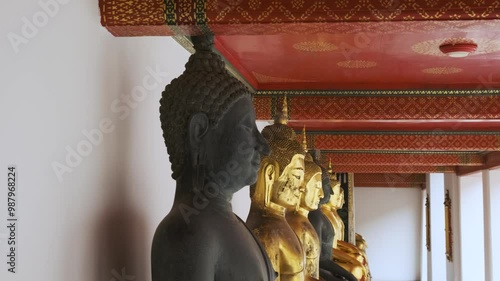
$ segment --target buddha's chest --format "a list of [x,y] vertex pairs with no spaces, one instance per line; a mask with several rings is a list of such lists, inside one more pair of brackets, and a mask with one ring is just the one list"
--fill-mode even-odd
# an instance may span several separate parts
[[[223,249],[220,253],[216,271],[216,281],[252,281],[256,280],[269,281],[274,281],[273,277],[274,271],[267,257],[255,239],[244,225],[240,224],[224,230],[221,234],[221,240],[223,244]],[[218,277],[223,275],[223,279]]]
[[289,224],[294,231],[302,246],[306,258],[317,258],[319,255],[319,240],[316,231],[310,223],[307,218],[299,216],[288,216],[287,220]]

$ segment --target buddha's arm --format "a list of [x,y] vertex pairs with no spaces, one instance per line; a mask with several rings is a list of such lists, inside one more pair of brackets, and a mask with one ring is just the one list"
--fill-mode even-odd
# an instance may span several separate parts
[[332,259],[337,262],[343,267],[350,272],[355,276],[360,279],[367,274],[367,270],[363,264],[355,258],[346,253],[342,251],[337,249],[333,249],[333,254]]
[[272,239],[272,235],[270,235],[265,231],[254,231],[254,234],[261,244],[266,252],[271,262],[273,268],[276,272],[280,273],[280,258],[279,243],[275,243],[275,239]]
[[362,263],[365,264],[366,262],[365,256],[363,254],[358,248],[351,244],[347,242],[343,241],[338,241],[338,249],[346,253]]
[[325,261],[320,261],[320,268],[329,272],[334,276],[343,277],[347,279],[349,281],[358,281],[358,280],[354,275],[336,263],[331,260],[323,260]]
[[361,254],[364,252],[359,249],[359,248],[352,244],[344,241],[339,241],[341,240],[337,241],[338,245],[339,248],[344,249],[348,252],[351,253]]
[[341,261],[355,264],[357,260],[352,256],[345,252],[339,249],[334,248],[332,252],[333,252],[333,258]]

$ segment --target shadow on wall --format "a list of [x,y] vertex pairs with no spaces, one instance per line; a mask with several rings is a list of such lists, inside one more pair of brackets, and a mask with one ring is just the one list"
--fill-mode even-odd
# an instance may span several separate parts
[[144,263],[149,261],[149,257],[143,256],[145,246],[148,246],[149,253],[149,243],[146,239],[144,231],[146,227],[141,214],[135,210],[127,196],[125,188],[126,184],[121,182],[117,182],[113,192],[109,194],[106,203],[107,207],[105,208],[95,229],[96,233],[96,239],[95,243],[97,256],[95,262],[98,269],[95,280],[104,281],[118,281],[149,280],[148,274],[149,269],[142,266]]
[[[109,143],[105,146],[109,151],[105,151],[104,163],[100,166],[108,168],[102,170],[103,175],[101,208],[95,217],[94,238],[95,256],[93,262],[95,270],[95,281],[117,281],[150,280],[149,255],[144,254],[150,252],[150,243],[147,239],[145,231],[146,227],[143,213],[136,208],[131,194],[134,188],[127,179],[127,171],[131,141],[131,117],[121,120],[115,116],[113,120],[116,127],[114,132],[109,135]],[[115,50],[109,50],[103,54],[107,63],[103,66],[108,68],[105,72],[107,77],[103,77],[103,100],[100,104],[104,106],[102,110],[105,116],[110,114],[110,106],[115,99],[121,95],[129,93],[134,86],[130,81],[133,81],[127,71],[128,67],[126,62],[119,58],[126,56]],[[111,57],[115,61],[110,61]]]

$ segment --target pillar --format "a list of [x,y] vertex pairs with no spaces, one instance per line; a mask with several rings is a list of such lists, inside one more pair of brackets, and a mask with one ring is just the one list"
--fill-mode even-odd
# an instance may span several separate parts
[[460,238],[462,275],[461,277],[463,281],[476,280],[485,280],[484,245],[483,201],[482,172],[459,177],[460,207],[460,230],[461,240]]
[[483,170],[483,198],[484,232],[484,251],[485,273],[485,281],[500,281],[500,269],[498,266],[500,263],[500,257],[499,253],[500,249],[500,224],[498,216],[500,211],[500,170],[496,169],[497,170]]
[[443,204],[444,200],[444,174],[432,173],[434,174],[428,174],[428,182],[430,210],[430,230],[431,238],[430,236],[431,249],[429,253],[428,266],[428,281],[437,281],[446,280],[446,265],[445,246],[444,223],[444,208]]

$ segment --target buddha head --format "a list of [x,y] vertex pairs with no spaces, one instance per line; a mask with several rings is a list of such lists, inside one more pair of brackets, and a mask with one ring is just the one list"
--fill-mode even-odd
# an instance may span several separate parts
[[295,207],[298,203],[300,199],[300,187],[303,183],[304,179],[304,152],[296,139],[295,131],[281,122],[282,118],[278,118],[275,124],[268,126],[263,129],[262,134],[268,142],[271,151],[269,155],[262,158],[260,166],[257,184],[251,187],[251,191],[252,202],[260,205],[269,206],[270,202],[274,203],[286,208]]
[[313,161],[320,167],[321,171],[322,189],[323,193],[323,197],[320,199],[319,204],[320,206],[328,203],[333,192],[332,187],[330,183],[330,174],[326,168],[323,165],[320,160],[320,154],[319,156],[320,151],[317,151],[313,150],[310,152],[313,157]]
[[331,164],[328,171],[328,172],[330,176],[329,177],[330,184],[332,188],[332,193],[328,202],[328,205],[335,208],[339,203],[341,190],[343,191],[341,187],[341,185],[337,178],[336,174],[331,170]]
[[243,84],[228,73],[220,56],[213,52],[213,36],[208,36],[192,37],[196,52],[190,57],[183,74],[167,85],[160,101],[160,116],[164,139],[170,159],[173,178],[178,182],[188,182],[187,186],[200,188],[208,183],[216,183],[219,192],[231,194],[245,186],[255,183],[259,166],[261,154],[266,155],[269,151],[266,141],[257,129],[251,94]]
[[320,200],[324,197],[324,193],[322,185],[322,172],[321,167],[316,164],[310,154],[306,154],[305,159],[305,174],[300,203],[300,207],[309,211],[316,210],[319,206]]

